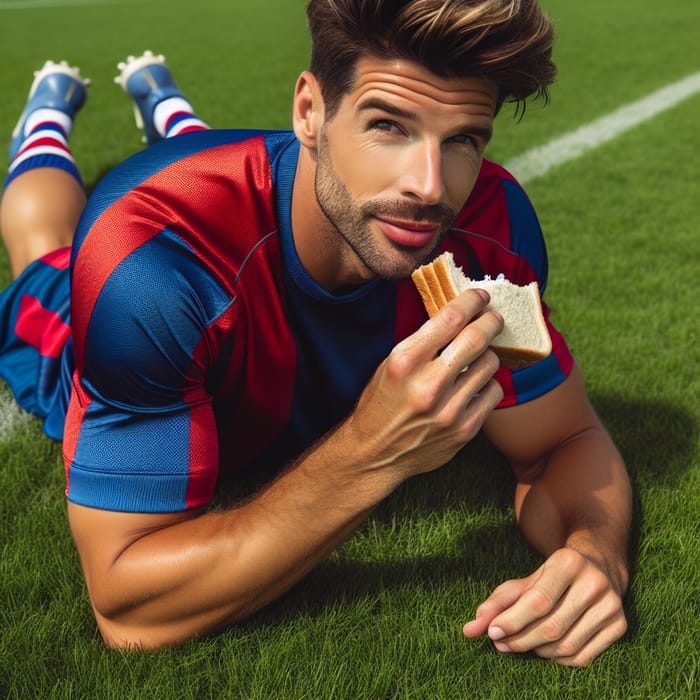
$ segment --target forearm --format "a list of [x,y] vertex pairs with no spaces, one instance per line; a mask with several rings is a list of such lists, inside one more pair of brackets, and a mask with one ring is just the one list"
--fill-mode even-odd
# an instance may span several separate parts
[[176,643],[203,634],[250,614],[288,589],[354,530],[371,509],[406,479],[442,466],[477,433],[503,395],[493,376],[499,361],[487,347],[504,326],[500,315],[480,312],[489,299],[474,289],[457,298],[414,334],[398,344],[374,374],[351,415],[270,486],[247,503],[229,511],[202,515],[112,513],[69,504],[69,517],[98,623],[108,645],[153,647]]
[[[349,451],[339,447],[340,440],[332,435],[261,493],[242,506],[228,511],[210,513],[137,536],[111,563],[91,558],[93,571],[86,568],[86,578],[100,628],[108,644],[115,646],[140,646],[147,648],[178,643],[249,615],[286,591],[352,532],[372,508],[395,487],[384,479],[380,482],[371,471],[353,468]],[[105,528],[109,528],[116,514],[105,514]],[[91,527],[100,527],[92,518]]]
[[564,545],[574,548],[603,568],[608,574],[620,596],[625,592],[628,582],[628,545],[631,520],[631,488],[624,463],[610,438],[600,424],[596,423],[556,448],[537,469],[537,475],[530,480],[524,479],[517,485],[515,508],[521,529],[530,542],[546,556]]

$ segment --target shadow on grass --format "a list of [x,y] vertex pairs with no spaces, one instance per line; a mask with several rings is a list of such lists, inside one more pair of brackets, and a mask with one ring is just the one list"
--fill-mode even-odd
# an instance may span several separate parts
[[[358,601],[363,601],[363,608],[373,599],[378,605],[384,591],[398,591],[405,588],[435,590],[436,594],[444,595],[446,590],[454,590],[453,584],[460,584],[456,590],[468,590],[477,596],[503,582],[506,568],[510,571],[513,566],[524,566],[524,541],[520,538],[515,525],[504,524],[478,528],[468,533],[459,544],[464,554],[453,556],[442,555],[414,557],[384,562],[365,562],[343,557],[330,559],[322,563],[301,582],[279,599],[241,624],[241,629],[248,630],[285,623],[300,616],[315,617],[323,615],[330,610],[351,606]],[[464,603],[466,616],[469,606],[475,607],[476,599],[470,600],[466,597]],[[474,562],[483,562],[491,560],[487,571],[480,565],[475,567]],[[511,553],[514,558],[505,567],[503,561]],[[498,549],[500,557],[493,559],[494,547]]]
[[[698,418],[688,411],[666,403],[635,400],[613,395],[592,395],[591,401],[624,458],[631,476],[633,491],[633,518],[630,549],[630,580],[634,580],[637,570],[637,559],[644,515],[641,491],[647,484],[659,485],[668,488],[677,487],[679,481],[691,466],[698,443],[699,431]],[[627,639],[634,637],[639,627],[639,623],[633,589],[628,593],[625,606],[628,620]]]
[[[469,577],[479,585],[491,588],[505,579],[528,575],[539,560],[538,555],[529,550],[512,519],[502,524],[478,528],[468,532],[461,544],[462,555],[453,557],[433,556],[395,561],[369,563],[336,557],[323,563],[281,599],[256,615],[244,625],[248,628],[280,622],[300,614],[315,615],[330,607],[375,595],[386,589],[398,589],[405,585],[442,585]],[[636,568],[636,557],[643,518],[638,479],[673,487],[690,466],[698,438],[698,426],[693,414],[667,404],[632,400],[610,395],[596,395],[591,400],[628,464],[634,487],[634,517],[632,537],[632,577]],[[399,523],[407,518],[430,515],[454,507],[476,512],[489,507],[505,513],[510,510],[515,481],[507,463],[483,437],[479,437],[441,470],[408,481],[374,511],[372,519],[382,524]],[[630,594],[627,604],[629,623],[628,637],[633,637],[638,626],[634,602]],[[492,562],[487,570],[469,568],[471,562]]]
[[651,481],[656,484],[672,487],[676,485],[679,479],[690,467],[698,441],[700,428],[697,416],[681,408],[661,402],[653,402],[610,395],[592,395],[591,400],[626,461],[632,476]]

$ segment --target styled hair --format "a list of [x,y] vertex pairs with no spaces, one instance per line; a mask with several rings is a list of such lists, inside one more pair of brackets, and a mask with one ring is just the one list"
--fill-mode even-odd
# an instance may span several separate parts
[[526,99],[533,96],[549,100],[548,86],[553,82],[557,71],[552,61],[553,28],[535,0],[310,0],[306,9],[312,41],[311,71],[319,80],[328,118],[333,116],[343,95],[352,90],[358,58],[367,55],[382,59],[401,58],[417,63],[442,78],[478,77],[498,86],[498,109],[506,101],[517,102],[517,110],[525,108]]

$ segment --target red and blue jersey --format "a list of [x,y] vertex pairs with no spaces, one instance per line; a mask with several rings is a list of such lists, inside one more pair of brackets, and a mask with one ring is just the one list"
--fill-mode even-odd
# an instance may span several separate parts
[[[415,331],[427,318],[412,281],[374,280],[344,295],[329,294],[314,282],[299,262],[291,230],[291,198],[299,145],[291,132],[204,131],[163,141],[124,162],[101,182],[91,197],[77,231],[71,258],[72,359],[74,364],[64,435],[67,493],[72,502],[104,509],[139,512],[171,512],[210,504],[218,475],[246,467],[279,467],[288,462],[348,415],[373,373],[398,341]],[[473,277],[501,274],[522,285],[537,279],[543,292],[547,276],[546,252],[537,218],[524,192],[505,170],[485,160],[476,187],[440,250],[452,250],[458,263]],[[536,398],[561,382],[571,369],[572,359],[561,335],[551,326],[553,355],[530,368],[497,372],[505,394],[502,407]]]

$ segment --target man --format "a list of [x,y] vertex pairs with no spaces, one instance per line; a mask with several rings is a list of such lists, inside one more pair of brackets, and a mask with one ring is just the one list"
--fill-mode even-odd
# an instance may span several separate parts
[[[547,559],[531,576],[499,585],[463,630],[467,638],[488,634],[500,652],[533,652],[567,665],[587,665],[627,629],[621,601],[628,583],[626,555],[631,493],[623,462],[587,401],[582,377],[561,337],[550,324],[554,353],[535,367],[514,372],[501,368],[488,346],[504,325],[483,291],[467,291],[428,322],[408,275],[418,264],[447,248],[473,276],[502,273],[517,283],[546,280],[546,255],[536,216],[513,177],[482,157],[500,105],[545,91],[553,76],[550,25],[533,0],[406,0],[402,1],[312,0],[307,8],[313,43],[311,69],[299,75],[293,101],[293,132],[209,131],[195,115],[160,58],[148,54],[121,65],[119,81],[133,100],[148,142],[159,142],[112,172],[96,189],[77,227],[71,258],[71,322],[59,308],[68,294],[47,292],[49,278],[67,286],[68,253],[54,250],[69,240],[84,201],[65,138],[85,97],[85,83],[75,68],[39,73],[20,121],[2,207],[2,228],[15,275],[37,257],[5,295],[3,323],[15,331],[2,350],[22,371],[2,371],[22,404],[45,417],[45,431],[64,440],[69,518],[99,628],[109,646],[154,648],[178,643],[240,620],[279,596],[346,538],[381,500],[411,476],[441,467],[482,429],[512,463],[517,479],[515,506],[520,527]],[[207,512],[219,472],[273,466],[281,474],[251,500],[229,511]],[[40,377],[40,400],[27,379],[29,371]],[[53,200],[36,196],[51,188],[62,195]],[[169,139],[175,130],[198,132]]]

